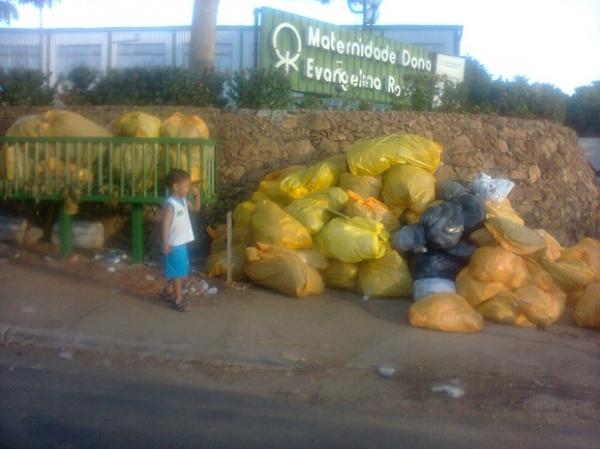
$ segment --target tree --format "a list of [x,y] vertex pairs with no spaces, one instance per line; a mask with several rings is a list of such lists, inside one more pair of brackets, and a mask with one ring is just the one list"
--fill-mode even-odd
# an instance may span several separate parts
[[189,54],[190,58],[189,65],[191,69],[201,72],[212,70],[214,67],[214,54],[217,16],[219,0],[194,0],[190,46],[190,50]]
[[30,4],[40,8],[42,8],[46,6],[51,7],[59,0],[0,0],[0,23],[10,23],[13,19],[15,20],[19,18],[18,10],[16,5],[23,5]]
[[567,104],[567,112],[566,121],[568,125],[576,129],[580,135],[600,136],[600,79],[591,83],[591,85],[577,87],[574,94],[572,95]]

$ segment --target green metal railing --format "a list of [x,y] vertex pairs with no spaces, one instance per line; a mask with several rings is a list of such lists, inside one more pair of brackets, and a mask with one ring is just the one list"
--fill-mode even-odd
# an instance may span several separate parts
[[[135,262],[143,262],[143,204],[161,204],[168,195],[168,188],[164,182],[165,177],[172,168],[185,169],[192,177],[192,182],[200,187],[203,204],[215,203],[217,199],[218,177],[215,141],[210,139],[99,137],[82,138],[76,137],[0,137],[0,197],[4,200],[64,201],[68,195],[80,202],[113,202],[128,203],[132,205],[132,253]],[[61,255],[66,256],[71,252],[71,218],[63,208],[60,219]]]

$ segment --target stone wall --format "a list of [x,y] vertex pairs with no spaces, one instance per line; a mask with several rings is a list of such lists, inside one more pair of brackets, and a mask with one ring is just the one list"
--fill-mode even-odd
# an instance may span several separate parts
[[[493,176],[511,178],[517,185],[511,196],[515,208],[530,226],[547,229],[566,245],[584,236],[600,237],[600,191],[592,171],[578,143],[577,135],[570,129],[547,122],[490,116],[409,112],[306,112],[290,114],[280,111],[228,111],[182,107],[142,107],[147,112],[165,118],[175,111],[198,114],[206,120],[213,134],[218,140],[221,189],[221,200],[213,213],[213,219],[221,219],[225,210],[254,191],[261,178],[268,172],[290,164],[310,162],[342,151],[345,146],[359,138],[398,132],[415,133],[435,140],[444,146],[443,163],[436,176],[442,180],[455,178],[470,181],[482,170]],[[103,124],[107,124],[120,113],[134,108],[116,107],[75,107],[71,109]],[[20,115],[39,111],[45,108],[2,108],[0,112],[0,131],[4,131]]]

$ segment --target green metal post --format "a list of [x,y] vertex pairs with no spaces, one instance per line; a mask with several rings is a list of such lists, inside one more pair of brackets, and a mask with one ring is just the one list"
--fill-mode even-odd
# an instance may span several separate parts
[[61,258],[65,258],[71,255],[73,247],[72,242],[72,225],[71,216],[67,214],[65,208],[64,203],[61,207],[59,222],[60,255]]
[[132,206],[132,255],[134,263],[143,263],[144,253],[143,218],[143,204],[139,203],[134,203]]

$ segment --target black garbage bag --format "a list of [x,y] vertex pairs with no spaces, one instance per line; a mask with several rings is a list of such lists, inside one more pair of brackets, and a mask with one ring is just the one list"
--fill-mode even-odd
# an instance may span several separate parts
[[461,240],[458,244],[445,250],[449,254],[459,258],[464,259],[468,261],[474,252],[477,248],[477,246],[470,242],[466,240]]
[[421,216],[419,223],[424,228],[427,241],[427,246],[432,248],[443,249],[451,247],[458,243],[464,231],[464,220],[461,204],[453,200],[429,207]]
[[421,253],[427,251],[427,241],[425,235],[425,230],[418,224],[413,225],[408,225],[404,226],[393,235],[392,244],[395,249],[402,252],[408,252]]
[[482,226],[486,216],[486,212],[483,199],[479,195],[468,193],[463,193],[455,198],[454,201],[457,201],[462,207],[464,223],[464,233],[469,234],[474,230]]
[[461,195],[469,192],[469,190],[458,181],[442,181],[436,183],[435,188],[435,199],[445,201],[451,200]]
[[454,281],[460,270],[466,265],[466,261],[460,258],[443,251],[435,250],[420,254],[415,254],[411,259],[409,265],[413,279],[422,279],[435,277],[449,279]]

